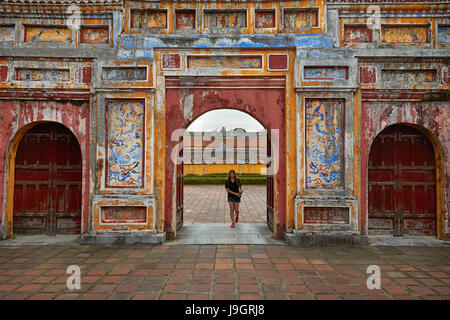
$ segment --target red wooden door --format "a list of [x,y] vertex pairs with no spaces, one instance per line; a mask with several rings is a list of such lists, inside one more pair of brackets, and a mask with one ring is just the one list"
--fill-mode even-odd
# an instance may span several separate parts
[[266,204],[267,210],[267,225],[269,229],[273,231],[274,219],[274,179],[273,175],[268,175],[266,181],[266,188],[267,206]]
[[[266,191],[266,197],[267,201],[266,205],[267,213],[267,225],[270,230],[273,231],[274,219],[274,202],[275,198],[274,193],[274,177],[273,172],[269,172],[269,167],[267,168]],[[267,158],[269,162],[271,158],[271,141],[268,133],[267,135]]]
[[429,139],[418,130],[405,125],[396,125],[388,128],[380,133],[375,139],[370,152],[368,172],[369,177],[368,188],[369,232],[376,234],[388,234],[401,235],[405,234],[428,235],[436,235],[436,172],[434,150]]
[[13,224],[14,233],[23,234],[76,234],[81,232],[81,196],[82,174],[81,153],[79,145],[74,135],[62,125],[50,123],[37,124],[23,137],[18,147],[15,165],[15,182]]
[[[176,196],[176,229],[178,230],[183,226],[184,216],[184,184],[183,165],[184,161],[180,161],[180,163],[176,165],[176,190],[175,188]],[[182,148],[179,154],[179,159],[183,159],[183,150]]]

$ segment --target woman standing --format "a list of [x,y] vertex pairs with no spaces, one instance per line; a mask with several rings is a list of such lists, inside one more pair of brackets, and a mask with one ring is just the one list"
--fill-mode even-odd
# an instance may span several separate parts
[[[235,227],[235,223],[237,223],[239,219],[239,205],[241,198],[242,192],[242,185],[236,174],[234,170],[230,170],[227,179],[225,183],[225,187],[227,191],[228,195],[228,201],[230,208],[230,217],[232,222],[231,227]],[[234,218],[234,213],[236,213],[236,218]]]

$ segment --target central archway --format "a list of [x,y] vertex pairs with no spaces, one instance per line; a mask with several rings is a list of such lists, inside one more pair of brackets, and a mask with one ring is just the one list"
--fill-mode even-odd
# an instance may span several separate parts
[[278,235],[283,236],[285,225],[286,195],[286,178],[285,157],[280,155],[285,155],[285,78],[252,78],[226,77],[220,78],[198,77],[167,77],[166,82],[166,136],[166,142],[164,220],[164,230],[170,235],[176,236],[177,179],[179,175],[171,156],[178,144],[180,135],[173,139],[173,135],[178,129],[182,132],[192,121],[208,111],[219,109],[233,109],[245,112],[257,120],[270,132],[274,131],[278,133],[277,145],[272,150],[277,156],[276,171],[274,175],[273,201],[274,205],[273,231],[275,238]]
[[[183,137],[182,151],[178,158],[183,160],[183,179],[177,179],[177,229],[181,226],[178,221],[183,220],[183,224],[191,224],[226,223],[231,222],[229,206],[227,202],[227,194],[224,187],[224,182],[229,171],[234,169],[245,189],[239,208],[239,223],[267,223],[271,231],[273,227],[273,200],[271,191],[273,184],[269,157],[270,147],[267,130],[254,118],[244,112],[233,109],[219,109],[204,113],[190,123]],[[179,187],[180,183],[184,188]]]

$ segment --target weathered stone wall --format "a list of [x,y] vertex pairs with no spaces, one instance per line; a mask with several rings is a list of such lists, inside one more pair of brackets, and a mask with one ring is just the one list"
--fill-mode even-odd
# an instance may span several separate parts
[[438,237],[443,238],[449,234],[448,142],[449,138],[449,27],[448,4],[437,0],[382,2],[352,0],[272,1],[220,1],[66,0],[59,3],[44,0],[0,1],[3,11],[0,20],[0,103],[1,113],[0,176],[1,230],[3,238],[11,236],[14,162],[11,152],[33,122],[54,121],[66,125],[77,137],[83,153],[83,234],[89,234],[86,241],[96,243],[101,235],[108,235],[106,242],[114,241],[115,236],[133,236],[132,241],[154,242],[163,240],[166,232],[176,235],[176,171],[171,164],[172,131],[183,128],[205,111],[220,108],[234,108],[250,113],[268,128],[281,131],[279,169],[275,174],[274,235],[294,243],[364,242],[367,235],[367,162],[371,143],[378,133],[392,123],[407,123],[416,125],[429,135],[439,152]]

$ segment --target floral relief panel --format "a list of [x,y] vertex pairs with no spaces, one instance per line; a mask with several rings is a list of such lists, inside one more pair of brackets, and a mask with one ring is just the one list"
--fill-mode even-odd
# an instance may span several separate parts
[[343,182],[343,119],[345,103],[343,99],[306,99],[306,165],[307,187],[318,188],[331,188],[341,186]]
[[428,26],[382,26],[382,42],[385,43],[428,43],[428,30],[429,30]]
[[26,26],[25,31],[24,42],[59,42],[72,43],[72,30],[64,27],[30,26]]
[[144,142],[144,100],[107,100],[106,122],[107,122],[107,158],[106,187],[143,187],[143,164]]
[[80,31],[80,42],[82,43],[101,44],[105,43],[109,43],[109,28],[107,27],[89,26],[83,26]]
[[359,26],[347,26],[347,24],[344,28],[344,42],[349,43],[371,43],[372,41],[372,30],[367,27]]

